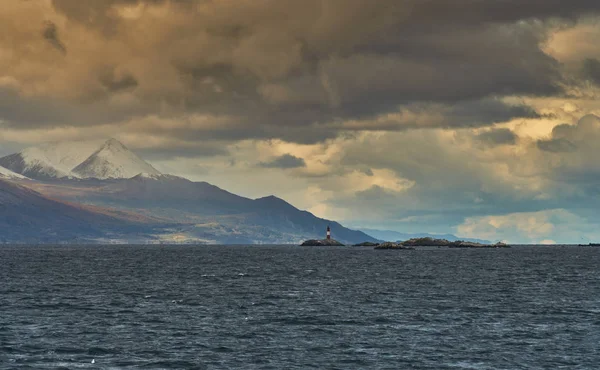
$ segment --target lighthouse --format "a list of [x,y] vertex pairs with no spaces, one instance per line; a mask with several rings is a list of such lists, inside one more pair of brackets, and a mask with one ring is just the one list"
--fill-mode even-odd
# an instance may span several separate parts
[[331,230],[329,226],[328,225],[326,232],[326,239],[329,240],[331,239]]

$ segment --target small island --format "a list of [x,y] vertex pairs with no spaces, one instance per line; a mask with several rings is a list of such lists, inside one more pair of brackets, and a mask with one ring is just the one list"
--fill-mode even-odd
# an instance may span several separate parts
[[450,248],[473,248],[477,249],[486,248],[511,248],[511,246],[501,242],[495,243],[497,244],[492,244],[488,245],[488,244],[475,243],[471,242],[457,241],[448,246]]
[[385,250],[389,249],[398,250],[412,250],[416,249],[410,246],[406,246],[401,243],[399,243],[386,242],[378,245],[373,249],[380,250]]
[[330,226],[327,226],[326,231],[326,238],[324,239],[314,239],[308,240],[302,243],[301,246],[343,246],[345,245],[336,240],[331,238],[331,230]]
[[364,243],[355,244],[352,246],[359,247],[376,247],[380,245],[380,243],[366,242],[362,242]]
[[504,243],[489,244],[485,244],[473,242],[469,242],[460,240],[454,241],[449,241],[445,239],[436,239],[427,237],[425,238],[415,238],[404,241],[399,243],[400,245],[413,247],[420,246],[437,247],[460,248],[510,248],[510,246]]
[[455,241],[451,241],[444,239],[436,239],[429,237],[422,238],[415,238],[404,241],[376,243],[368,242],[359,243],[353,245],[359,247],[373,247],[380,250],[384,249],[407,250],[411,250],[415,247],[436,247],[459,248],[473,248],[477,249],[492,248],[511,248],[511,246],[501,242],[494,244],[485,244],[459,240]]

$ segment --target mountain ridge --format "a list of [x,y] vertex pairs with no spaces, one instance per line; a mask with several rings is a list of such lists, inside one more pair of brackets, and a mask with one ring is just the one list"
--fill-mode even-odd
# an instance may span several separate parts
[[306,239],[323,237],[327,226],[331,226],[333,233],[338,240],[350,243],[376,240],[364,233],[346,228],[337,222],[320,218],[308,212],[297,208],[280,198],[272,196],[255,199],[246,198],[229,192],[207,182],[194,182],[187,179],[171,175],[145,176],[140,174],[129,179],[85,180],[81,179],[46,182],[38,182],[28,185],[44,194],[54,198],[102,207],[131,211],[147,216],[157,217],[182,225],[182,233],[191,239],[209,237],[212,243],[262,243],[277,244],[298,243]]
[[8,165],[7,174],[14,169],[22,172],[13,180],[21,181],[20,175],[31,174],[36,181],[23,181],[23,185],[36,191],[42,196],[90,210],[98,209],[101,213],[116,215],[120,213],[146,219],[157,219],[156,224],[169,223],[173,227],[168,231],[163,230],[152,237],[179,240],[186,240],[213,243],[298,243],[307,239],[322,238],[329,225],[336,239],[350,244],[376,240],[365,233],[349,229],[334,221],[320,218],[307,211],[298,209],[284,200],[273,195],[255,199],[247,198],[227,191],[207,182],[195,182],[185,178],[161,173],[130,150],[116,139],[108,139],[98,146],[79,142],[70,147],[68,143],[58,143],[29,148],[15,154],[0,158],[0,165]]
[[116,139],[110,138],[102,143],[95,141],[61,142],[26,148],[19,152],[0,158],[0,166],[27,177],[39,180],[48,180],[66,178],[97,178],[101,179],[114,178],[126,178],[138,175],[139,173],[160,174],[154,167],[142,159]]

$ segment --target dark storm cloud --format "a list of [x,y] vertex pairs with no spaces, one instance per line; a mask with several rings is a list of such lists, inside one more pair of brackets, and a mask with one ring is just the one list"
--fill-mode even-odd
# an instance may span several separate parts
[[542,117],[532,108],[525,105],[511,105],[496,99],[481,99],[483,100],[465,101],[449,104],[413,103],[401,107],[398,115],[393,115],[389,117],[372,121],[358,121],[343,126],[349,129],[358,130],[404,130],[418,128],[456,128],[483,127],[520,118],[536,119]]
[[0,122],[6,127],[23,130],[52,127],[77,127],[82,128],[115,122],[124,118],[153,112],[148,106],[139,107],[123,106],[109,108],[100,102],[94,102],[86,104],[82,104],[57,98],[22,97],[15,89],[0,87]]
[[[303,144],[313,144],[317,143],[340,136],[338,128],[313,126],[292,126],[294,127],[262,125],[258,126],[253,126],[243,117],[232,118],[234,124],[230,125],[225,123],[193,128],[187,125],[183,125],[178,127],[172,127],[169,123],[158,126],[147,124],[143,121],[137,126],[140,130],[143,129],[144,133],[173,138],[185,141],[195,141],[208,143],[215,141],[226,143],[249,139],[263,140],[276,139]],[[181,117],[181,119],[175,119],[175,121],[185,121],[187,117]],[[184,148],[178,148],[178,150],[188,150]],[[158,117],[159,121],[163,118]]]
[[558,153],[573,152],[579,149],[594,149],[595,145],[594,140],[600,136],[600,118],[593,114],[589,114],[581,118],[575,125],[563,124],[555,126],[552,131],[551,137],[545,140],[539,140],[537,143],[538,148],[545,151]]
[[526,118],[533,119],[542,117],[532,108],[525,105],[510,105],[495,99],[485,99],[481,100],[461,102],[448,106],[446,110],[441,111],[448,116],[444,122],[439,124],[438,127],[456,128],[463,127],[476,127],[489,126],[497,123],[509,121],[518,118]]
[[260,163],[260,166],[266,168],[275,168],[286,169],[297,168],[306,166],[305,159],[294,156],[290,154],[284,154],[284,155],[277,157],[272,160],[268,162],[264,162]]
[[43,35],[44,39],[48,41],[51,45],[63,54],[66,54],[67,50],[65,45],[63,44],[58,35],[58,31],[56,26],[52,21],[47,21],[44,25]]
[[[55,23],[48,23],[44,31],[45,40],[64,52],[69,44],[69,54],[58,60],[53,56],[39,64],[16,69],[14,73],[19,83],[30,84],[40,100],[63,101],[65,121],[53,119],[37,120],[38,124],[67,125],[125,122],[149,115],[158,115],[177,119],[193,113],[230,117],[240,123],[234,127],[219,127],[210,132],[193,128],[165,131],[165,135],[195,137],[199,140],[221,139],[276,138],[307,144],[333,137],[349,129],[344,125],[334,125],[347,120],[379,121],[363,129],[379,125],[381,129],[394,130],[416,127],[481,127],[516,118],[537,118],[537,113],[525,106],[510,106],[501,101],[504,96],[552,96],[562,94],[564,83],[562,65],[541,49],[555,26],[567,27],[581,16],[595,14],[600,8],[597,1],[517,0],[377,0],[302,0],[278,1],[108,0],[102,1],[52,0],[54,12],[45,19],[61,18],[60,38]],[[444,118],[434,122],[418,119],[400,124],[382,123],[380,117],[404,111],[424,116],[431,111]],[[16,44],[21,60],[37,59],[24,41]],[[30,122],[17,115],[10,115],[9,126],[27,128]],[[589,61],[586,74],[594,78],[596,65]],[[33,102],[28,96],[21,105]],[[29,110],[40,109],[34,103]]]
[[66,120],[68,123],[68,114],[74,110],[68,104],[51,99],[33,98],[23,98],[13,89],[0,87],[0,121],[7,126],[26,128],[44,126]]
[[541,150],[549,152],[558,153],[572,152],[577,150],[577,146],[567,139],[563,138],[556,138],[558,139],[545,140],[541,140],[537,141],[537,147]]
[[160,160],[180,158],[191,158],[206,157],[223,156],[231,154],[225,146],[218,143],[213,144],[191,145],[183,147],[179,143],[179,146],[167,147],[155,147],[135,150],[145,159],[151,161],[154,160]]
[[[87,26],[95,28],[100,30],[107,35],[115,35],[116,30],[119,20],[113,10],[115,6],[127,5],[148,4],[156,4],[168,2],[170,0],[105,0],[91,1],[65,0],[52,0],[52,4],[56,10],[62,13],[71,19]],[[182,3],[185,1],[178,1]]]
[[109,68],[101,72],[99,76],[99,80],[103,86],[105,86],[110,92],[114,92],[127,89],[137,87],[138,83],[137,79],[133,75],[126,73],[120,76],[116,75],[115,70]]
[[[340,17],[347,16],[371,18],[375,15],[388,23],[393,23],[395,17],[403,16],[402,21],[407,24],[422,24],[422,22],[477,24],[489,22],[499,22],[503,23],[532,18],[565,17],[576,17],[582,14],[600,11],[600,6],[595,0],[572,0],[568,2],[561,0],[458,0],[450,2],[446,0],[377,0],[373,1],[357,0],[330,0],[331,6],[336,9]],[[72,18],[91,25],[103,23],[114,17],[110,12],[111,7],[119,5],[154,4],[168,3],[183,6],[190,6],[203,3],[210,3],[206,0],[110,0],[96,1],[91,4],[87,4],[78,0],[51,0],[55,8]],[[320,0],[305,0],[301,1],[288,1],[282,6],[294,10],[304,7],[310,8],[323,2]],[[277,0],[263,2],[265,8],[280,9],[276,6]],[[229,29],[238,29],[230,26]]]
[[596,84],[600,85],[600,60],[593,58],[588,58],[584,60],[582,70],[583,78]]
[[500,129],[495,129],[481,133],[476,138],[484,144],[493,146],[498,145],[514,145],[518,138],[516,134],[509,129],[502,128]]
[[597,144],[600,139],[600,118],[594,115],[586,115],[573,125],[562,124],[554,127],[550,138],[537,142],[537,148],[545,151],[550,160],[551,170],[547,171],[552,179],[576,188],[575,194],[583,195],[578,202],[588,206],[592,199],[597,199],[598,185],[600,181],[600,164],[597,160],[599,153],[599,148]]

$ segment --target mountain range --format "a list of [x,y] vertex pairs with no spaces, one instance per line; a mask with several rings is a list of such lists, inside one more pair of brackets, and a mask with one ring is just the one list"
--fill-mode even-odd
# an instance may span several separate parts
[[156,169],[132,152],[116,139],[110,139],[98,146],[96,142],[77,142],[49,144],[37,147],[31,147],[17,153],[0,158],[0,166],[33,179],[43,180],[67,178],[94,178],[98,179],[121,178],[130,178],[141,173],[160,174]]
[[351,243],[376,240],[363,232],[348,229],[336,222],[319,218],[308,212],[300,210],[279,198],[272,196],[256,199],[242,197],[205,182],[194,182],[184,178],[161,173],[114,138],[101,143],[89,142],[57,143],[31,148],[0,158],[0,200],[11,199],[11,203],[1,203],[0,216],[4,221],[0,226],[5,241],[30,241],[38,234],[41,241],[97,241],[101,240],[220,243],[298,243],[306,239],[322,238],[327,227],[331,227],[334,237],[342,242]]

